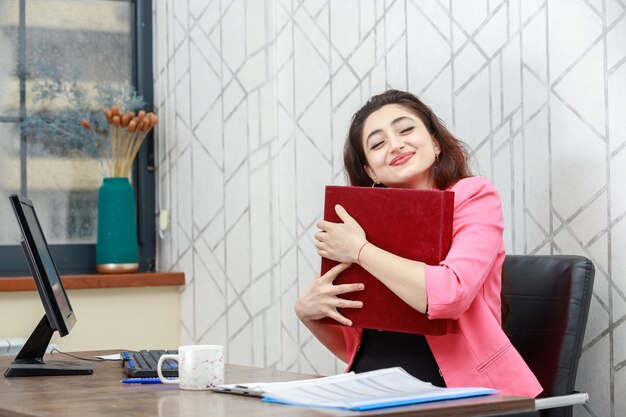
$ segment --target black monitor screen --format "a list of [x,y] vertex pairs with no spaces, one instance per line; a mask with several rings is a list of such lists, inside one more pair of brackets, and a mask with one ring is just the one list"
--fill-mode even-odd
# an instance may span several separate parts
[[44,361],[43,358],[54,331],[58,331],[60,336],[66,336],[75,324],[76,319],[49,249],[31,200],[13,194],[9,198],[22,233],[23,239],[21,244],[33,275],[45,312],[42,318],[8,369],[4,373],[5,377],[14,377],[52,375],[84,375],[93,373],[93,366],[90,364],[59,361]]
[[24,238],[23,242],[27,256],[30,265],[51,326],[54,330],[58,330],[61,336],[66,335],[75,323],[75,317],[49,249],[47,243],[31,201],[22,197],[10,196]]

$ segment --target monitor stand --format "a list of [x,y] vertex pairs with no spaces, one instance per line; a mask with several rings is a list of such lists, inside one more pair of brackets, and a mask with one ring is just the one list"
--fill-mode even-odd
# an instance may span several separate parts
[[45,314],[25,344],[4,374],[5,377],[33,376],[75,375],[85,375],[93,373],[93,364],[86,362],[44,361],[43,356],[53,334],[46,315]]

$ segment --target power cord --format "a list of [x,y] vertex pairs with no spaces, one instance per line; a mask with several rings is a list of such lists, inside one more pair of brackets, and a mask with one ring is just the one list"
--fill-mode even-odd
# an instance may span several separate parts
[[65,352],[63,352],[56,348],[53,348],[50,352],[50,353],[54,353],[54,352],[71,357],[77,359],[87,361],[97,362],[114,361],[119,361],[122,359],[115,359],[95,358],[87,358],[81,357]]

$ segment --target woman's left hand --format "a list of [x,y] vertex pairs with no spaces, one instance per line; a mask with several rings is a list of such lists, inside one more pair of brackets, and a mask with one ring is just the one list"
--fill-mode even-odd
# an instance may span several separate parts
[[342,206],[336,204],[335,211],[343,223],[334,223],[322,220],[317,223],[317,227],[321,230],[315,234],[316,246],[319,255],[325,258],[335,261],[345,263],[356,263],[358,260],[358,252],[362,245],[367,242],[365,233],[361,226],[352,218]]

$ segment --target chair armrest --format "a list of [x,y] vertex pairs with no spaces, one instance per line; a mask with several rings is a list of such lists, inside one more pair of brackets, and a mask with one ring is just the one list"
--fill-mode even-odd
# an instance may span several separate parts
[[586,392],[584,393],[575,393],[567,395],[561,396],[557,396],[544,398],[540,398],[535,400],[535,409],[538,410],[562,407],[580,404],[586,404],[589,400],[589,396]]

